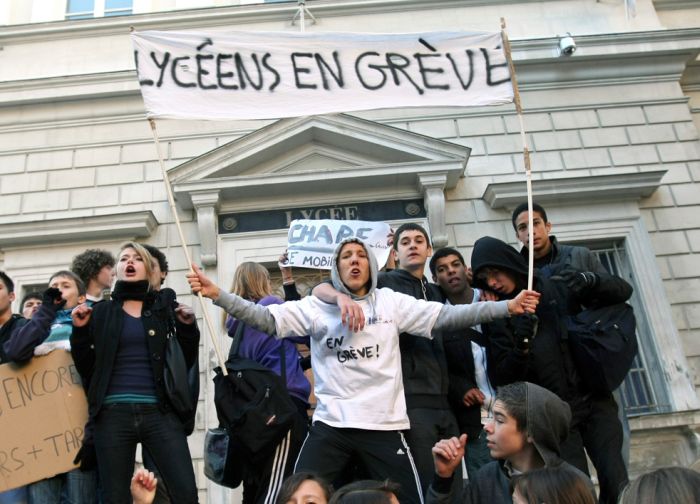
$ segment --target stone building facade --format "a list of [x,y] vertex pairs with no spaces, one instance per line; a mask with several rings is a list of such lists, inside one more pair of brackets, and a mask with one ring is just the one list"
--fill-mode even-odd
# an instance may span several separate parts
[[[525,113],[525,126],[532,155],[535,199],[546,207],[559,240],[589,245],[634,285],[642,355],[624,393],[632,432],[631,474],[659,465],[689,465],[698,459],[700,360],[700,96],[700,8],[696,2],[676,0],[553,0],[549,1],[473,0],[315,0],[306,3],[316,22],[306,24],[306,31],[404,32],[450,30],[499,30],[499,17],[506,17]],[[198,2],[133,0],[130,16],[100,17],[108,6],[99,0],[93,18],[66,20],[67,2],[9,1],[0,8],[0,267],[15,279],[19,294],[45,283],[50,273],[68,265],[73,256],[89,246],[115,250],[122,241],[135,238],[165,249],[172,268],[167,284],[192,304],[184,277],[187,267],[166,197],[151,130],[146,120],[134,68],[128,30],[300,30],[296,2]],[[189,251],[221,285],[229,285],[236,265],[248,259],[263,262],[273,270],[286,241],[285,227],[240,230],[241,215],[353,215],[361,205],[400,201],[385,215],[392,224],[415,219],[428,225],[436,245],[457,246],[468,258],[475,239],[488,234],[516,244],[509,213],[525,196],[521,138],[513,105],[496,107],[392,109],[274,121],[215,122],[160,120],[156,122]],[[190,439],[203,502],[228,502],[228,492],[205,480],[200,464],[205,427],[216,425],[211,385],[202,388],[196,433]],[[214,362],[209,336],[202,339],[201,378],[208,382]],[[578,48],[571,57],[559,56],[559,36],[571,32]],[[229,338],[217,333],[216,340],[226,349]],[[218,310],[208,305],[214,320],[220,320]]]

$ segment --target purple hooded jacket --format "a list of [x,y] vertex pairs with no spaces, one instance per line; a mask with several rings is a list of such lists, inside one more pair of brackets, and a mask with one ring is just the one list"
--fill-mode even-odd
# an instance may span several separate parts
[[[239,349],[239,355],[257,362],[281,376],[281,365],[279,347],[283,347],[286,363],[286,375],[287,387],[290,395],[308,404],[311,386],[300,365],[300,356],[296,348],[295,343],[309,344],[308,338],[291,338],[279,339],[246,325]],[[229,336],[233,338],[240,321],[227,315],[226,326]],[[274,304],[283,304],[282,300],[275,296],[266,296],[257,303],[263,306]]]

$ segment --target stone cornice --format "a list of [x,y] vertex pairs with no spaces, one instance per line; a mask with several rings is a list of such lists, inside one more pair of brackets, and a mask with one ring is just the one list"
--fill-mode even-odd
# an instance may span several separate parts
[[263,197],[312,194],[317,191],[360,192],[369,187],[414,187],[417,193],[418,174],[446,173],[446,188],[453,188],[464,171],[464,160],[449,160],[447,161],[431,161],[373,166],[356,167],[325,172],[301,172],[268,174],[206,179],[180,183],[174,182],[174,190],[178,197],[178,202],[184,209],[192,208],[193,204],[191,199],[193,195],[220,190],[221,200],[238,201],[254,200]]
[[[651,195],[659,186],[667,170],[657,170],[633,173],[616,173],[592,176],[568,177],[532,180],[533,192],[539,204],[572,204],[590,201],[594,198],[597,203],[604,200],[637,199]],[[526,187],[523,179],[518,181],[490,183],[486,188],[482,197],[493,208],[512,208],[526,199]]]
[[142,238],[150,236],[159,224],[151,210],[111,215],[55,219],[30,222],[23,222],[7,224],[0,224],[1,245],[3,249],[50,243],[54,244],[105,239],[112,240]]

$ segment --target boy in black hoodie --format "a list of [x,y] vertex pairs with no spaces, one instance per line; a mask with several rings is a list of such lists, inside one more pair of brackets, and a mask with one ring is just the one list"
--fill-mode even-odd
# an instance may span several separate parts
[[[603,281],[582,292],[573,292],[564,282],[545,279],[535,270],[534,289],[542,294],[535,316],[519,316],[481,326],[488,341],[487,353],[489,377],[493,385],[500,386],[523,380],[533,382],[555,393],[570,405],[572,413],[570,434],[562,446],[562,457],[583,472],[588,473],[586,452],[596,468],[601,490],[600,503],[615,503],[619,492],[627,483],[627,474],[622,456],[622,427],[618,417],[617,406],[611,394],[596,393],[588,389],[581,380],[567,343],[566,317],[580,306],[605,306],[624,302],[632,291],[609,290]],[[527,264],[525,258],[506,242],[490,237],[483,237],[476,241],[471,258],[475,286],[494,291],[501,300],[509,298],[527,283]]]
[[[550,391],[531,383],[517,382],[498,389],[494,406],[494,420],[485,426],[491,456],[498,459],[482,467],[463,491],[460,501],[473,504],[512,503],[510,484],[511,477],[542,467],[569,466],[560,457],[560,443],[567,437],[571,415],[569,406]],[[451,502],[450,492],[454,470],[463,458],[467,435],[463,434],[458,438],[440,440],[432,449],[435,466],[435,477],[426,497],[426,502],[430,504]],[[595,493],[589,479],[590,491]],[[581,472],[572,467],[572,471]]]

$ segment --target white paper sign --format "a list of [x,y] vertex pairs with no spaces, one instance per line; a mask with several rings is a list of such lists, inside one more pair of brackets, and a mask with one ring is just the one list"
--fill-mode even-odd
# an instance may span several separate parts
[[361,239],[372,251],[377,259],[378,267],[383,267],[387,260],[391,249],[387,244],[387,238],[391,231],[390,226],[383,222],[375,222],[352,220],[333,220],[329,219],[319,220],[298,219],[291,222],[288,234],[288,257],[290,266],[331,270],[335,260],[333,253],[338,243],[349,237],[356,237]]
[[435,106],[478,106],[508,103],[513,99],[511,80],[499,33],[475,32],[446,32],[398,34],[249,32],[174,32],[145,31],[132,33],[137,71],[148,117],[221,120],[236,119],[267,119],[396,107]]

